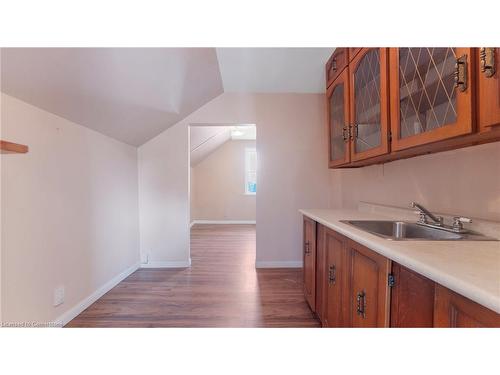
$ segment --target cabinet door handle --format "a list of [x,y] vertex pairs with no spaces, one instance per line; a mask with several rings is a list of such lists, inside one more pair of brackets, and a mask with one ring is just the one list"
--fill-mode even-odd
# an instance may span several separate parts
[[305,254],[309,254],[310,252],[310,243],[309,241],[305,241],[304,246],[304,250]]
[[349,128],[348,126],[344,126],[342,130],[342,137],[344,142],[348,142],[349,141],[350,131],[349,133]]
[[331,265],[329,266],[328,279],[328,284],[331,285],[335,285],[336,279],[336,267],[335,265]]
[[455,66],[454,81],[455,79],[455,86],[459,91],[464,92],[467,88],[467,55],[462,55],[461,57],[457,58]]
[[480,68],[482,73],[484,73],[487,78],[491,78],[495,73],[495,48],[490,48],[482,47],[480,50]]
[[357,314],[361,316],[362,316],[363,320],[366,316],[366,294],[364,290],[357,293]]
[[335,72],[337,71],[336,58],[334,58],[331,63],[331,69],[334,73]]
[[349,137],[351,141],[358,137],[358,125],[356,124],[351,124],[353,125],[349,125]]

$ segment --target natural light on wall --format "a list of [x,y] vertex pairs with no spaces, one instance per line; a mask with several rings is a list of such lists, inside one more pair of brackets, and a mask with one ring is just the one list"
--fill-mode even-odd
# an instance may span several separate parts
[[245,194],[256,194],[257,184],[257,155],[256,148],[246,148],[245,151]]

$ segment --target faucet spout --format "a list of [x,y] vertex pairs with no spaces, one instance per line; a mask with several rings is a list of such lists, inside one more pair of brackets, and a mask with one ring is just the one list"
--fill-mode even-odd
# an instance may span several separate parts
[[443,224],[443,217],[434,215],[431,212],[421,205],[415,202],[412,202],[411,205],[412,208],[416,208],[420,213],[420,221],[423,223],[427,223],[427,218],[429,218],[437,225],[442,226]]

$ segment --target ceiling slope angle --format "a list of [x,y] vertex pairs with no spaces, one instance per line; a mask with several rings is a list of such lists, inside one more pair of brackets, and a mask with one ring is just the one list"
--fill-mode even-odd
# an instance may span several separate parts
[[230,140],[236,141],[241,140],[256,140],[256,129],[255,125],[249,124],[225,125],[213,125],[191,124],[190,129],[190,166],[195,166],[205,159],[216,150]]
[[231,126],[190,126],[190,165],[195,166],[221,146],[231,139]]
[[225,93],[226,92],[255,93],[325,93],[325,64],[335,48],[217,48],[217,56]]
[[1,56],[1,90],[5,93],[59,116],[134,146],[139,146],[156,136],[223,92],[215,48],[3,48]]

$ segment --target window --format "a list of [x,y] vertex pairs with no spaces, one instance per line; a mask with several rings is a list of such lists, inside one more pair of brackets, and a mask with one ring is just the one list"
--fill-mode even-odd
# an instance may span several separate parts
[[256,194],[257,176],[257,157],[256,148],[246,148],[245,151],[245,194]]

